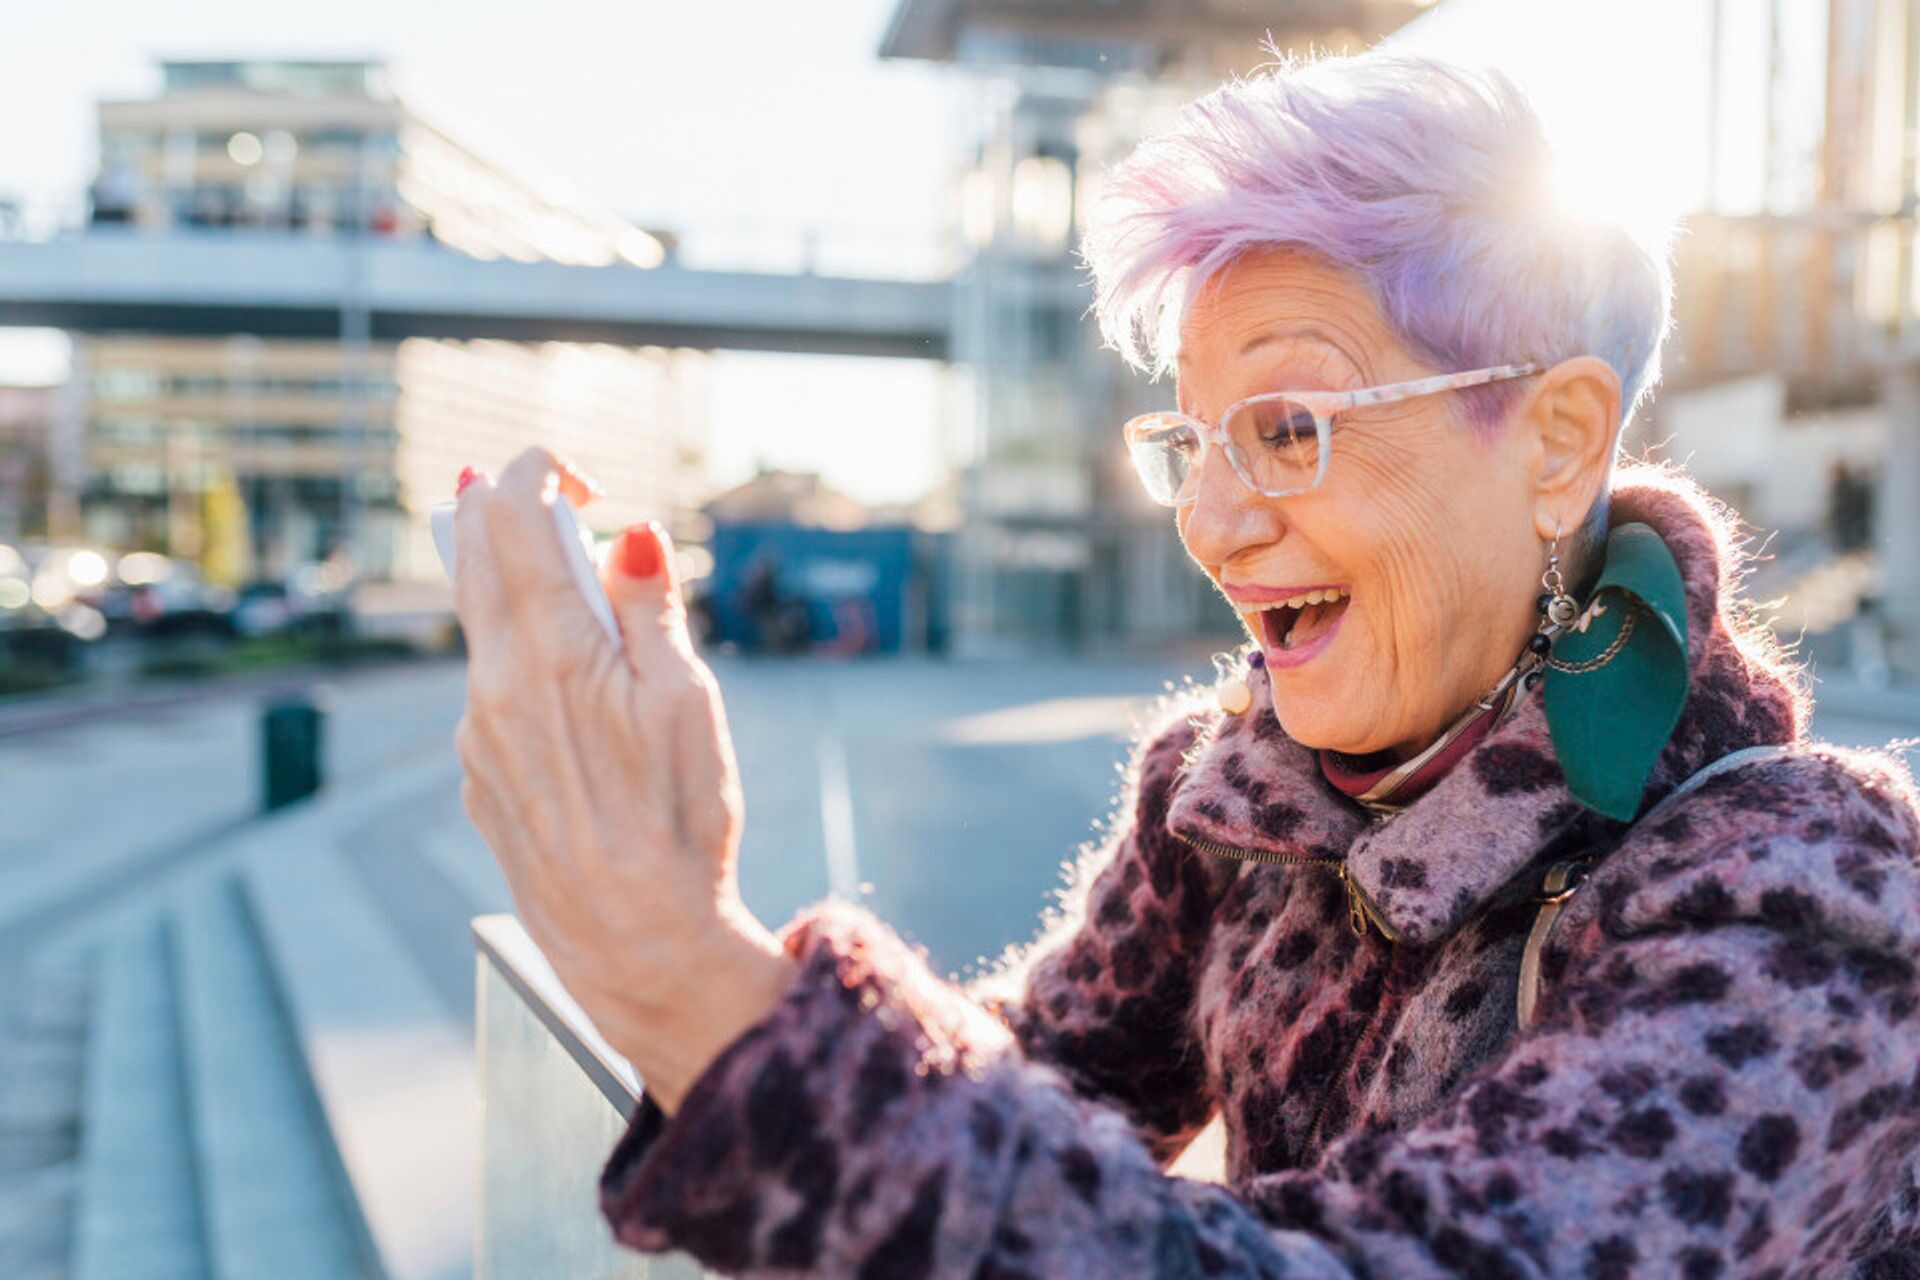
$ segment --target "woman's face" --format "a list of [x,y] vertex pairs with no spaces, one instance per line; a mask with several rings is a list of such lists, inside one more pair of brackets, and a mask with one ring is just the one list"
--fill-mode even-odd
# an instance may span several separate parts
[[[1404,756],[1423,747],[1510,668],[1533,629],[1546,550],[1536,533],[1535,490],[1527,433],[1503,429],[1488,441],[1469,424],[1459,393],[1444,393],[1348,412],[1335,419],[1332,454],[1323,484],[1300,494],[1270,499],[1246,487],[1219,449],[1204,450],[1195,501],[1176,510],[1185,548],[1224,592],[1267,657],[1276,716],[1289,736],[1306,745],[1360,754],[1389,749]],[[1312,255],[1276,248],[1251,251],[1217,274],[1184,319],[1178,370],[1181,409],[1212,424],[1238,399],[1273,390],[1350,390],[1450,372],[1421,363],[1393,336],[1362,282]],[[1257,609],[1249,598],[1330,590],[1344,594],[1303,608]]]

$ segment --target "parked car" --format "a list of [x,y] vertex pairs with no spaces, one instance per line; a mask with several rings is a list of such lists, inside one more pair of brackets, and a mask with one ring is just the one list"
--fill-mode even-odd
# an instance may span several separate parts
[[154,636],[197,634],[231,636],[235,629],[231,615],[235,602],[235,593],[227,588],[205,582],[195,565],[176,561],[171,572],[161,579],[131,587],[127,612],[139,633]]
[[291,629],[299,617],[299,602],[286,583],[273,580],[258,580],[242,585],[236,594],[235,602],[229,616],[235,633],[247,637],[279,634]]

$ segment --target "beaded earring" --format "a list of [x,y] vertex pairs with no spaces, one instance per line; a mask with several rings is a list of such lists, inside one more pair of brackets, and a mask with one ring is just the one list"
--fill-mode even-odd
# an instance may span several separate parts
[[1579,603],[1566,591],[1557,548],[1564,529],[1556,522],[1556,531],[1549,549],[1548,565],[1541,577],[1542,594],[1535,600],[1540,619],[1536,632],[1529,637],[1527,646],[1535,661],[1525,677],[1527,688],[1537,687],[1542,677],[1542,667],[1552,665],[1550,654],[1554,641],[1579,615]]
[[1573,623],[1579,612],[1578,604],[1572,596],[1566,592],[1564,580],[1560,571],[1557,546],[1563,531],[1557,523],[1555,536],[1550,546],[1548,566],[1541,578],[1543,593],[1536,602],[1546,622],[1559,627],[1565,627]]

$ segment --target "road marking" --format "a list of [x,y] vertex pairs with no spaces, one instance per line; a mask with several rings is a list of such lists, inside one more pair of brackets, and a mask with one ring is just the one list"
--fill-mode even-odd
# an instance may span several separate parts
[[816,742],[820,777],[820,811],[829,885],[831,894],[851,902],[859,897],[859,877],[854,816],[844,750],[838,738],[830,733],[822,733]]

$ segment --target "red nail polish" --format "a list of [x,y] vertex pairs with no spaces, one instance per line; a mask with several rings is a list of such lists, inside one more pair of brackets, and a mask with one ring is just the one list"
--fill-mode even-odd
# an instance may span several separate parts
[[622,534],[621,567],[626,576],[638,578],[651,578],[661,570],[663,559],[662,550],[653,521],[628,527]]
[[460,472],[457,481],[455,492],[456,497],[467,487],[480,478],[480,474],[473,466],[465,466]]

